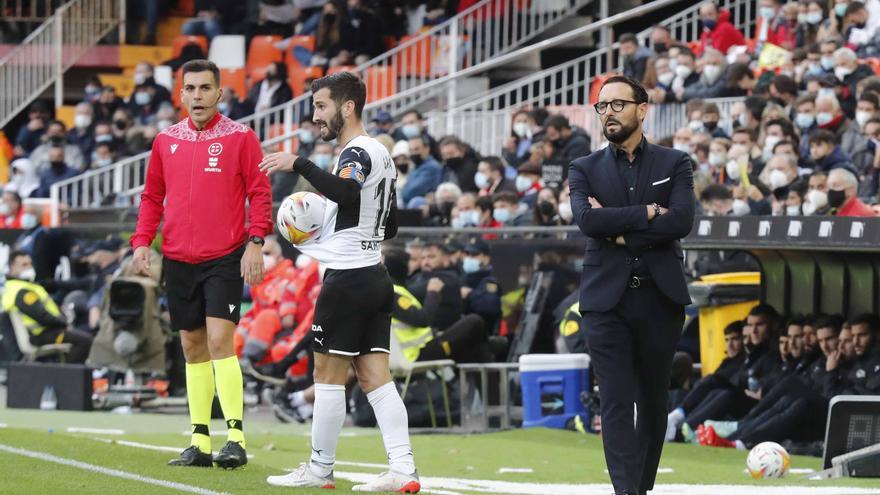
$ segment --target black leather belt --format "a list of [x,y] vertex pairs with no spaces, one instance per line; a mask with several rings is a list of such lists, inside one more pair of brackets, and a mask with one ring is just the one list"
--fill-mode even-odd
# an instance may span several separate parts
[[628,282],[628,287],[632,289],[647,287],[654,285],[654,281],[652,277],[644,276],[632,276]]

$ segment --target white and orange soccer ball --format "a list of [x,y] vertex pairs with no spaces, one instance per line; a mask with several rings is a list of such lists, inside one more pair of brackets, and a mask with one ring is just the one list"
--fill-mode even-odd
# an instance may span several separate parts
[[790,465],[790,455],[782,446],[774,442],[764,442],[755,446],[749,453],[746,464],[748,472],[753,478],[758,479],[783,478],[788,472]]
[[323,223],[326,204],[325,198],[312,192],[300,191],[285,198],[278,211],[276,221],[278,230],[285,239],[294,245],[302,245],[319,235]]

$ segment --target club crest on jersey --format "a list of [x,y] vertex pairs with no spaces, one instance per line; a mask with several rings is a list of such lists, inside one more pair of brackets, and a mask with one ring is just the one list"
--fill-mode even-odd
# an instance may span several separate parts
[[215,157],[219,156],[222,152],[223,148],[222,149],[222,144],[218,142],[214,142],[209,145],[208,150],[208,154],[213,157]]
[[218,173],[222,171],[219,167],[219,156],[222,152],[222,145],[218,142],[214,142],[209,145],[208,150],[209,157],[208,160],[208,166],[204,170],[205,172]]

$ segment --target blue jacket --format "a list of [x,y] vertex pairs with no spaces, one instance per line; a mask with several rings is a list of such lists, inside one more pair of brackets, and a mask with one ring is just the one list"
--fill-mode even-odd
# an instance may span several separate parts
[[40,187],[33,193],[31,197],[36,197],[49,198],[51,186],[57,182],[74,177],[80,173],[77,170],[66,165],[65,168],[60,174],[56,174],[51,168],[44,171],[40,177]]
[[418,197],[423,196],[436,190],[437,186],[441,183],[443,171],[443,168],[431,155],[414,170],[408,175],[405,186],[401,192],[401,196],[404,206],[408,204],[411,199]]
[[492,274],[492,269],[490,265],[476,272],[464,274],[463,285],[472,289],[464,301],[464,314],[477,314],[485,320],[488,328],[492,334],[502,315],[501,304],[501,292],[499,283]]

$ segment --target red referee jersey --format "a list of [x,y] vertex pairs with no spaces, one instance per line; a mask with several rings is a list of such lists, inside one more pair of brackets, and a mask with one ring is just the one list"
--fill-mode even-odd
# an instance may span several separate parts
[[[252,129],[218,113],[202,130],[197,130],[189,117],[161,132],[154,140],[139,211],[137,229],[130,242],[133,248],[149,245],[155,236],[164,208],[163,241],[162,252],[170,259],[187,263],[199,263],[219,258],[242,246],[250,235],[266,236],[272,230],[271,211],[271,187],[267,176],[259,171],[258,165],[262,158],[262,151],[257,137]],[[245,227],[245,199],[249,201],[247,233]]]

